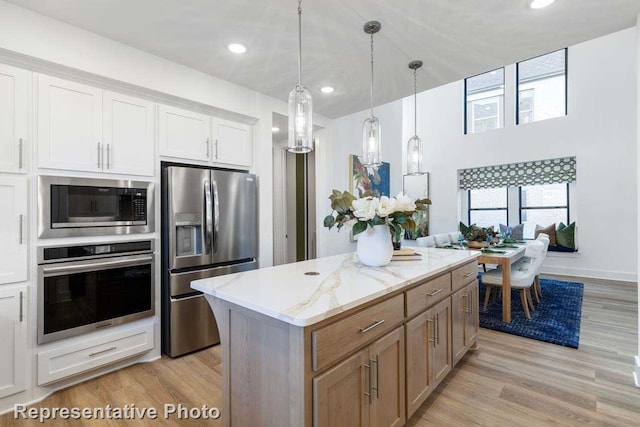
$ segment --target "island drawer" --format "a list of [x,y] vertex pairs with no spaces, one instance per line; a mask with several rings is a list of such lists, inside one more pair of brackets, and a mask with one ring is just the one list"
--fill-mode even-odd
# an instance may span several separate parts
[[476,280],[478,274],[477,261],[475,261],[464,265],[452,271],[452,291],[456,291],[460,289],[466,285]]
[[406,304],[408,318],[420,312],[434,304],[449,296],[451,292],[451,274],[448,273],[418,286],[406,292],[407,303]]
[[314,371],[320,370],[387,332],[393,328],[404,319],[404,295],[400,294],[381,302],[315,331],[311,332],[312,344],[312,366]]

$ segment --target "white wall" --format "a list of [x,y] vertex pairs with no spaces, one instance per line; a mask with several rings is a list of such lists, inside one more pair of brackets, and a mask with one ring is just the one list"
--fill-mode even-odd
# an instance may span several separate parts
[[[636,125],[640,124],[640,14],[637,19],[636,32],[636,67],[637,79],[636,96],[637,108]],[[640,388],[640,305],[638,303],[638,353],[635,357],[635,366],[634,373],[635,385]],[[637,129],[637,157],[636,161],[638,169],[640,170],[640,129]],[[637,301],[640,303],[640,280],[637,275],[636,280],[638,283],[638,297]],[[640,241],[640,216],[638,219],[638,241]],[[638,199],[638,210],[640,213],[640,197]],[[640,253],[638,259],[638,265],[640,265]],[[640,196],[640,190],[636,192]]]
[[[637,81],[636,64],[637,41],[635,29],[631,28],[571,47],[568,52],[568,116],[516,126],[514,122],[515,65],[507,66],[505,72],[505,128],[472,135],[463,135],[463,80],[418,94],[418,133],[425,143],[425,166],[430,175],[430,197],[433,203],[430,209],[430,232],[434,234],[457,229],[460,212],[457,169],[572,156],[577,156],[576,210],[575,215],[578,230],[579,254],[551,254],[545,263],[545,272],[636,281],[638,255],[636,234],[638,229],[637,183],[636,90]],[[413,97],[403,99],[404,140],[413,133]]]
[[[331,127],[328,138],[319,136],[320,144],[316,147],[317,183],[317,211],[318,253],[319,257],[352,251],[355,251],[355,243],[349,242],[349,233],[343,230],[339,232],[334,228],[330,231],[323,227],[322,222],[325,216],[331,213],[330,202],[328,198],[334,188],[342,191],[349,190],[350,177],[349,162],[349,154],[362,155],[362,129],[363,121],[370,115],[370,109],[334,120]],[[402,101],[398,100],[375,108],[374,113],[381,123],[382,148],[382,161],[390,163],[390,190],[392,196],[402,190],[402,159],[404,142],[402,136]]]

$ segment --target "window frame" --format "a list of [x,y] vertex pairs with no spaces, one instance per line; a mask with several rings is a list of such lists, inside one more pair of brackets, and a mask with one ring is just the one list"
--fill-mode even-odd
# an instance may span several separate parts
[[[564,89],[565,95],[564,104],[564,115],[559,117],[565,117],[569,114],[568,107],[568,48],[566,48],[556,50],[532,57],[516,63],[515,66],[515,122],[516,126],[521,124],[520,121],[520,110],[519,106],[520,98],[520,82],[519,75],[520,73],[519,68],[521,63],[548,55],[560,51],[564,50],[564,78],[565,82]],[[466,105],[466,78],[465,80],[465,107]],[[522,124],[532,123],[539,120],[533,120]],[[465,116],[465,130],[466,128],[466,114]]]
[[467,224],[471,227],[471,211],[505,211],[506,217],[507,226],[509,226],[509,198],[508,187],[504,187],[506,203],[506,207],[488,208],[471,208],[471,190],[466,190],[467,194]]
[[[463,127],[463,131],[465,135],[472,134],[475,132],[469,132],[470,130],[468,124],[468,118],[469,110],[468,112],[467,89],[467,80],[484,74],[490,73],[494,71],[503,70],[502,91],[503,103],[502,112],[502,126],[493,130],[504,128],[505,124],[504,116],[505,110],[504,101],[505,103],[506,87],[505,82],[506,68],[507,67],[503,66],[473,75],[465,78],[463,82]],[[500,124],[500,117],[498,114],[498,124]],[[498,101],[498,108],[500,111],[500,104]]]
[[[519,223],[522,224],[522,212],[524,208],[524,210],[551,209],[566,209],[567,214],[566,219],[566,225],[570,225],[570,184],[565,182],[566,190],[566,206],[560,206],[562,205],[554,206],[531,206],[523,207],[522,200],[522,186],[518,186],[518,202],[519,208],[518,212],[519,218]],[[545,185],[544,183],[540,185]]]

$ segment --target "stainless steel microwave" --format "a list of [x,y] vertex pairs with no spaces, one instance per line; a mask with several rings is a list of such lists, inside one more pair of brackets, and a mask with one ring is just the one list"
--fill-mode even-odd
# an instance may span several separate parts
[[146,233],[154,231],[153,183],[124,180],[95,179],[51,176],[38,176],[38,237],[43,238],[52,238],[76,236],[115,235],[123,234]]

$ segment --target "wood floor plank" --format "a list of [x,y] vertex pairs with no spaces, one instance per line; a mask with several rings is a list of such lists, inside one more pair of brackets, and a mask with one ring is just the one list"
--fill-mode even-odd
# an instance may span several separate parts
[[[633,358],[637,349],[637,287],[633,284],[594,280],[585,283],[581,327],[580,349],[573,349],[485,329],[480,330],[479,349],[466,355],[451,373],[405,425],[412,427],[451,426],[508,426],[521,427],[556,425],[640,426],[640,390],[634,387],[632,378]],[[60,391],[33,406],[38,407],[89,407],[110,405],[119,407],[133,403],[138,407],[155,407],[161,412],[166,403],[182,404],[186,407],[222,406],[220,348],[216,346],[178,359],[163,358],[151,363],[135,365]],[[179,420],[175,417],[165,420],[160,417],[156,420],[130,422],[122,420],[101,421],[63,420],[45,424],[58,427],[95,426],[216,426],[222,424],[217,420]],[[0,427],[41,426],[38,422],[14,421],[11,413],[0,417]],[[574,278],[563,278],[572,281],[581,281]]]

